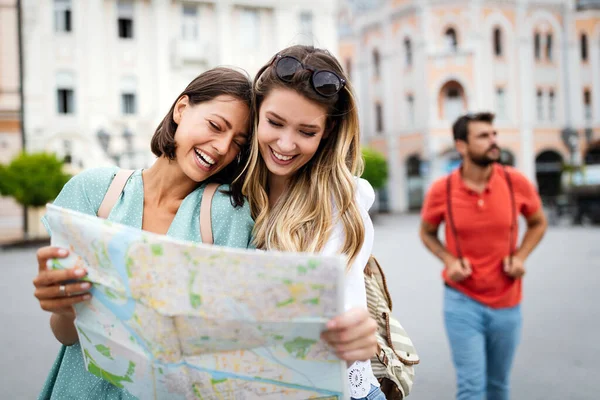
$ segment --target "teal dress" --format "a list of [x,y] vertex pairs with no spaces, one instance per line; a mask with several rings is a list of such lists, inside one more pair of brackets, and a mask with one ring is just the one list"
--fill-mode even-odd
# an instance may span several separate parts
[[[88,372],[85,368],[81,346],[77,343],[70,346],[62,346],[38,399],[61,400],[99,399],[114,400],[135,398],[126,391]],[[211,217],[214,245],[241,248],[251,247],[251,236],[254,223],[251,217],[248,201],[241,207],[234,208],[229,196],[217,190],[212,201]],[[114,167],[90,169],[75,176],[66,184],[54,202],[55,205],[92,215],[96,214],[107,190],[118,169]],[[141,169],[133,173],[107,219],[123,224],[141,229],[144,200],[143,196],[144,190]],[[199,223],[200,207],[205,185],[201,185],[183,200],[166,235],[181,240],[201,242]],[[228,189],[226,185],[219,189]]]

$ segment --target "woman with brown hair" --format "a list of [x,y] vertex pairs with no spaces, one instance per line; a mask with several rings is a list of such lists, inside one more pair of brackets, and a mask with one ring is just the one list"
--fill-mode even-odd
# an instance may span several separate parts
[[[228,184],[240,173],[241,168],[246,162],[251,135],[251,85],[247,76],[237,71],[226,68],[215,68],[200,75],[180,94],[152,137],[151,148],[158,160],[148,169],[134,171],[128,178],[122,191],[106,217],[112,221],[178,239],[201,242],[199,222],[201,201],[207,184],[212,182]],[[39,275],[34,279],[35,293],[42,309],[51,313],[51,327],[55,337],[63,344],[39,399],[134,399],[128,392],[86,371],[75,325],[73,305],[90,300],[90,283],[77,281],[87,273],[82,269],[60,270],[48,270],[46,266],[49,259],[67,257],[67,250],[44,246],[38,252]],[[250,244],[253,225],[248,206],[241,194],[241,190],[226,185],[215,192],[211,208],[212,219],[211,223],[214,243],[223,246],[245,248]],[[97,215],[109,188],[119,170],[114,167],[87,170],[73,177],[65,186],[55,201],[55,205],[92,215]]]

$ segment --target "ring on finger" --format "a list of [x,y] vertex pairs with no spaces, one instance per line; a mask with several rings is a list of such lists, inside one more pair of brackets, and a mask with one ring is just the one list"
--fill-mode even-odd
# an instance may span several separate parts
[[66,286],[64,285],[60,285],[59,288],[59,292],[62,297],[68,296],[67,292],[66,291]]

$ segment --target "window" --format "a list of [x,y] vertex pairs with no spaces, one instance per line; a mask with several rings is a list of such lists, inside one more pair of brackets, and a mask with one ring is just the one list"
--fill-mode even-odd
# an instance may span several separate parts
[[241,36],[241,40],[243,48],[248,49],[257,49],[259,44],[259,14],[257,9],[243,8],[240,13],[240,32],[244,32]]
[[75,103],[74,82],[74,78],[72,74],[68,72],[61,72],[56,75],[57,93],[57,113],[63,115],[74,114],[75,110]]
[[583,62],[587,62],[588,60],[588,41],[587,36],[585,33],[581,35],[580,43],[581,49],[581,58]]
[[448,28],[445,33],[446,47],[447,50],[452,52],[456,52],[458,48],[458,45],[456,32],[454,28]]
[[71,0],[54,0],[54,28],[55,32],[62,33],[67,33],[72,31],[72,23],[71,4]]
[[373,60],[374,74],[376,78],[380,77],[380,55],[378,50],[376,49],[374,49],[372,54]]
[[133,1],[119,0],[118,5],[118,32],[119,38],[128,39],[133,39]]
[[404,42],[405,56],[406,66],[408,67],[412,66],[413,61],[412,46],[411,41],[409,38],[405,38]]
[[495,27],[493,37],[494,35],[494,54],[499,57],[503,55],[502,40],[502,32],[500,28],[496,28]]
[[121,113],[124,115],[132,115],[137,113],[136,95],[137,89],[136,80],[134,77],[126,77],[121,80]]
[[313,42],[313,14],[309,11],[304,11],[306,12],[301,12],[300,17],[300,28],[301,40],[306,44],[311,45]]
[[554,90],[550,90],[549,93],[549,102],[548,107],[549,105],[549,110],[548,118],[550,121],[554,121],[556,112],[555,107],[555,95]]
[[535,58],[536,60],[540,60],[541,58],[541,38],[540,34],[536,32],[534,38],[534,48]]
[[591,121],[592,119],[592,110],[591,97],[591,93],[589,89],[585,89],[584,92],[584,117],[586,121]]
[[497,88],[496,91],[496,112],[500,120],[507,120],[506,107],[505,92],[504,88]]
[[409,126],[414,127],[415,125],[415,108],[414,95],[410,94],[406,96],[407,104],[408,118]]
[[74,114],[74,93],[73,89],[57,89],[58,101],[58,114]]
[[463,113],[464,109],[464,103],[460,87],[458,86],[447,87],[446,93],[444,113],[444,118],[448,120],[453,121],[457,118]]
[[187,4],[182,5],[182,39],[186,41],[195,41],[198,37],[198,9],[197,5]]
[[136,113],[136,111],[135,94],[131,93],[122,93],[121,98],[121,102],[122,114],[127,115],[131,115]]
[[[537,119],[538,121],[542,121],[544,119],[543,104],[543,94],[542,90],[538,90],[536,94],[536,99]],[[551,93],[553,96],[552,92]]]
[[375,106],[376,118],[376,132],[379,133],[383,132],[383,113],[381,104],[377,103]]
[[552,33],[548,33],[546,39],[546,57],[548,61],[552,61],[553,55],[553,46],[552,39],[553,41]]

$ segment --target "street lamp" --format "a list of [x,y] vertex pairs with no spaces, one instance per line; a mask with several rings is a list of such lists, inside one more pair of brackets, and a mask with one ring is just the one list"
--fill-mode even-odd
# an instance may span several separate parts
[[114,161],[115,164],[119,165],[121,155],[116,152],[112,152],[110,147],[111,141],[111,135],[102,128],[98,130],[97,135],[98,140],[102,149],[107,156]]
[[109,153],[110,137],[110,136],[105,130],[101,129],[99,129],[97,133],[98,141],[100,142],[100,146],[107,155]]

